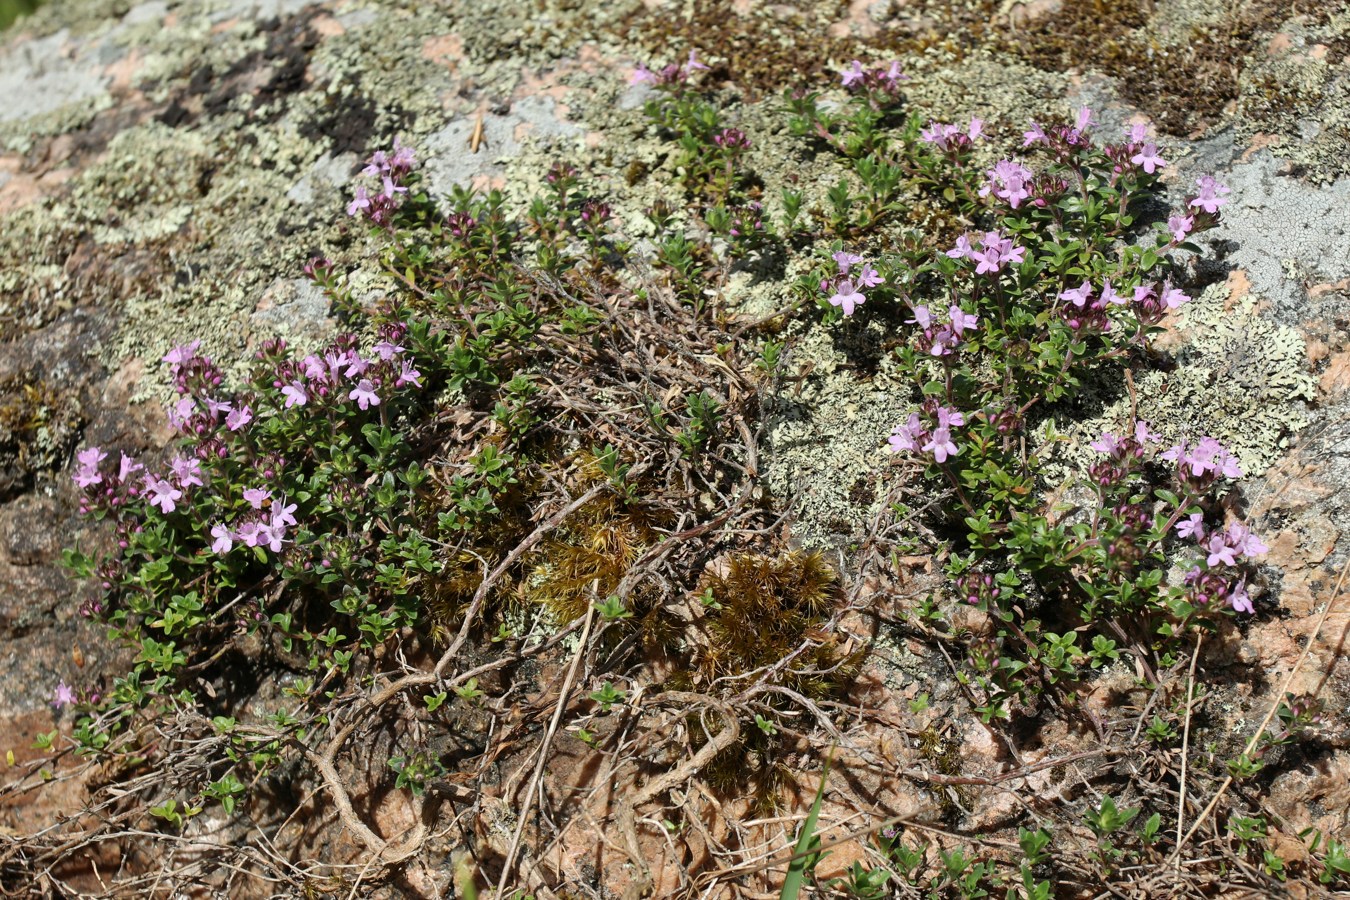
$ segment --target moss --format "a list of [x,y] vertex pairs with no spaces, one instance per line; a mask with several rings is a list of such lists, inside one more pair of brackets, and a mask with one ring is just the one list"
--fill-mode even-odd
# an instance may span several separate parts
[[36,476],[56,474],[69,458],[84,420],[78,400],[46,381],[26,374],[0,380],[0,502],[30,487]]

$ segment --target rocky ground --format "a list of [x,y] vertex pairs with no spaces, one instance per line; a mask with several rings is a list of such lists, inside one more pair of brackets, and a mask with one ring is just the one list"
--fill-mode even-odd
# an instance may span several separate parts
[[[421,151],[432,188],[499,186],[516,203],[531,195],[550,159],[568,157],[596,184],[623,184],[640,212],[645,174],[664,159],[639,110],[646,88],[628,84],[632,64],[700,50],[747,131],[770,121],[769,106],[787,86],[831,84],[847,60],[900,58],[912,78],[911,103],[949,122],[979,114],[1000,134],[1017,134],[1026,120],[1090,103],[1107,129],[1147,121],[1175,160],[1167,178],[1181,190],[1199,173],[1217,173],[1232,189],[1233,201],[1196,265],[1214,286],[1173,327],[1176,366],[1140,381],[1140,413],[1172,435],[1201,429],[1236,447],[1251,477],[1244,488],[1251,522],[1272,547],[1257,616],[1205,645],[1201,665],[1219,680],[1205,737],[1217,745],[1240,743],[1274,700],[1305,647],[1291,690],[1321,693],[1332,716],[1325,743],[1281,769],[1268,788],[1289,835],[1309,827],[1340,836],[1350,827],[1346,638],[1350,633],[1350,599],[1323,615],[1350,549],[1350,245],[1350,8],[1333,3],[1082,0],[889,0],[809,3],[542,0],[444,4],[279,0],[53,2],[0,37],[0,581],[0,741],[18,763],[38,757],[34,737],[66,724],[50,704],[57,682],[93,686],[119,659],[100,628],[78,617],[78,590],[61,567],[62,547],[88,540],[69,475],[74,448],[92,443],[153,452],[170,440],[160,411],[167,387],[159,358],[174,345],[198,337],[218,360],[239,360],[270,335],[313,345],[335,329],[328,307],[298,272],[315,251],[358,269],[352,282],[369,296],[384,289],[375,272],[363,273],[367,241],[342,215],[359,160],[397,135]],[[885,460],[881,439],[900,411],[882,376],[862,383],[827,339],[803,337],[802,414],[772,430],[765,460],[767,481],[783,496],[800,489],[796,540],[837,551],[869,517],[852,490]],[[904,736],[931,732],[960,747],[960,774],[985,777],[1003,770],[1002,751],[979,722],[942,725],[942,701],[958,693],[951,679],[914,662],[923,651],[901,640],[870,669],[872,709],[899,721],[889,762],[902,769],[932,762]],[[587,897],[624,890],[623,852],[579,831],[558,842],[546,861],[553,881]],[[65,782],[0,807],[0,835],[30,833],[79,808],[82,785]],[[941,805],[939,797],[877,769],[870,759],[853,790],[890,815],[918,816]],[[401,896],[444,896],[454,847],[448,845],[389,890]],[[767,124],[751,161],[770,186],[788,177],[787,134]],[[1010,796],[989,788],[969,795],[962,830],[996,830]],[[748,282],[730,301],[750,314],[785,304],[787,282]],[[1082,741],[1051,728],[1022,754],[1023,765],[1066,755]],[[578,743],[559,750],[553,773],[560,784],[596,778]],[[651,848],[657,896],[681,882],[669,868],[701,866]],[[1062,428],[1083,437],[1116,411],[1088,401]],[[1106,675],[1094,700],[1107,708],[1133,672]],[[372,815],[388,833],[405,813],[370,800]],[[845,844],[821,866],[837,873],[862,852]],[[753,836],[769,845],[792,825],[768,821]],[[839,806],[825,815],[839,834],[853,826]],[[907,702],[926,693],[935,710],[913,715]],[[814,190],[812,171],[790,173]]]

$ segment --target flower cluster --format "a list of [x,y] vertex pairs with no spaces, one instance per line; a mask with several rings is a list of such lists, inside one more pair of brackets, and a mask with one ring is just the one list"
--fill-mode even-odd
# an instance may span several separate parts
[[1000,160],[987,174],[987,182],[979,191],[980,197],[987,197],[991,192],[1000,199],[1006,201],[1012,209],[1016,210],[1021,203],[1032,196],[1032,188],[1033,172],[1015,161],[1009,160]]
[[957,156],[969,150],[973,144],[983,133],[984,121],[978,118],[972,118],[967,129],[963,132],[957,125],[930,120],[929,125],[920,132],[920,141],[933,145],[940,151],[948,155]]
[[1088,107],[1082,107],[1078,111],[1074,125],[1055,125],[1043,127],[1033,120],[1024,133],[1023,147],[1044,146],[1058,159],[1065,161],[1080,151],[1091,147],[1091,140],[1088,135],[1088,131],[1097,124],[1092,109]]
[[1015,245],[1012,239],[997,231],[991,231],[985,233],[979,240],[978,249],[972,245],[968,236],[963,235],[958,238],[954,247],[946,252],[946,256],[953,259],[966,259],[976,262],[976,274],[998,273],[1006,263],[1020,263],[1024,261],[1025,248]]
[[953,304],[946,311],[947,321],[944,325],[937,321],[929,307],[925,305],[917,305],[912,308],[913,318],[907,319],[907,323],[918,325],[921,330],[920,345],[922,350],[935,357],[950,355],[956,347],[966,339],[966,332],[974,330],[979,320],[978,316],[964,312],[959,306]]
[[409,192],[406,182],[416,163],[414,151],[395,138],[392,154],[378,150],[371,156],[361,174],[365,176],[380,179],[382,190],[372,196],[364,185],[357,185],[354,198],[348,205],[347,214],[353,217],[362,216],[372,223],[382,227],[391,228],[393,214],[403,202],[403,196]]
[[1176,464],[1179,479],[1197,492],[1203,491],[1221,477],[1232,479],[1241,478],[1243,473],[1236,458],[1214,438],[1206,436],[1193,445],[1183,441],[1160,454],[1160,458]]
[[1118,293],[1109,278],[1104,280],[1099,292],[1095,292],[1090,281],[1084,280],[1078,287],[1065,290],[1057,294],[1057,299],[1065,302],[1057,307],[1060,314],[1075,332],[1086,329],[1108,331],[1111,326],[1105,310],[1113,306],[1130,308],[1144,324],[1156,324],[1168,312],[1176,309],[1193,299],[1168,281],[1134,287],[1129,296]]
[[661,86],[682,85],[690,80],[695,72],[709,70],[708,66],[698,61],[695,50],[690,50],[687,61],[681,64],[672,63],[667,65],[658,71],[652,71],[643,64],[639,62],[629,79],[631,85],[646,84]]
[[901,70],[899,61],[893,61],[886,67],[865,68],[858,59],[850,60],[849,66],[841,72],[841,80],[844,87],[852,92],[885,95],[893,98],[899,93],[900,83],[909,79]]
[[1104,487],[1121,482],[1144,458],[1149,445],[1159,443],[1162,438],[1151,430],[1147,422],[1137,420],[1132,431],[1121,437],[1109,432],[1104,433],[1089,445],[1095,451],[1108,459],[1095,462],[1089,470],[1089,475],[1094,484]]
[[[862,304],[867,300],[861,290],[882,284],[885,280],[871,265],[863,261],[863,257],[840,250],[832,254],[838,269],[838,276],[833,279],[823,279],[820,285],[822,291],[828,295],[828,301],[831,305],[842,308],[844,316],[851,316],[857,306]],[[855,265],[859,266],[856,272],[852,271]]]
[[925,416],[921,417],[919,413],[912,413],[906,421],[896,426],[888,440],[891,452],[919,452],[930,454],[937,463],[944,463],[950,458],[959,455],[960,449],[954,440],[951,428],[965,425],[965,416],[960,411],[930,402],[923,409]]

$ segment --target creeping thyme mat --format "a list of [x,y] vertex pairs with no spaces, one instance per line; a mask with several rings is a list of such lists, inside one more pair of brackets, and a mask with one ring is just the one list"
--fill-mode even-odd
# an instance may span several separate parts
[[[317,256],[303,270],[342,324],[326,346],[264,340],[237,380],[190,335],[162,360],[175,393],[166,414],[179,439],[165,454],[136,459],[112,445],[81,448],[72,467],[95,538],[66,556],[85,586],[81,609],[126,650],[123,670],[58,690],[53,702],[73,714],[2,792],[15,798],[83,777],[92,790],[81,816],[3,845],[0,885],[106,897],[208,892],[217,896],[676,896],[1029,897],[1274,895],[1289,883],[1335,885],[1350,874],[1350,852],[1329,834],[1291,835],[1267,803],[1268,775],[1324,733],[1317,699],[1290,694],[1235,745],[1215,734],[1204,701],[1225,677],[1201,651],[1272,611],[1263,539],[1244,520],[1238,447],[1138,415],[1135,379],[1170,363],[1154,341],[1202,285],[1182,259],[1220,219],[1230,190],[1208,175],[1168,202],[1165,152],[1142,125],[1111,135],[1087,107],[1014,133],[928,120],[907,107],[902,66],[849,63],[836,84],[783,96],[780,124],[831,178],[768,195],[751,162],[758,135],[738,126],[695,54],[631,76],[651,90],[644,112],[669,153],[662,196],[634,223],[567,161],[548,168],[538,195],[518,207],[497,191],[431,195],[411,145],[373,152],[346,206],[386,279],[379,297],[358,297],[336,264]],[[784,451],[774,425],[801,416],[799,348],[826,340],[887,397],[892,420],[864,436],[871,472],[851,501],[866,520],[846,534],[805,527],[801,498],[813,484],[775,488],[764,475]],[[1127,399],[1120,421],[1082,443],[1064,434],[1080,403]],[[776,283],[775,303],[756,313],[732,302],[745,277]],[[71,859],[122,847],[92,885]],[[966,772],[964,745],[981,740],[994,766]]]

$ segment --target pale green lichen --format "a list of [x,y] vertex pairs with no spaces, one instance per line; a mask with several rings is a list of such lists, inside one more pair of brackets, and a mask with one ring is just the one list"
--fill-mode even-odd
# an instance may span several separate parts
[[[1258,313],[1258,299],[1250,294],[1232,304],[1227,286],[1216,283],[1185,308],[1176,325],[1187,340],[1177,354],[1175,370],[1149,369],[1134,373],[1136,416],[1150,423],[1168,445],[1184,440],[1193,442],[1204,435],[1216,438],[1236,455],[1247,475],[1260,475],[1284,453],[1299,430],[1308,423],[1308,403],[1314,398],[1315,382],[1307,366],[1304,338],[1295,330]],[[1052,450],[1042,442],[1041,449],[1055,459],[1047,474],[1051,477],[1085,472],[1094,455],[1086,446],[1106,430],[1119,434],[1128,425],[1132,399],[1122,379],[1115,377],[1107,384],[1096,384],[1076,409],[1054,416],[1053,428],[1068,440]]]

